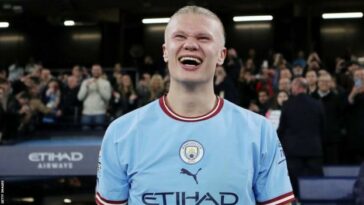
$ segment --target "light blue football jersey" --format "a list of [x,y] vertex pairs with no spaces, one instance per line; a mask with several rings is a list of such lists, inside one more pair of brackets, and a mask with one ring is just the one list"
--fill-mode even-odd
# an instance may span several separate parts
[[123,116],[112,122],[105,134],[100,152],[99,166],[97,175],[96,200],[97,204],[164,205],[251,205],[260,204],[273,205],[287,203],[294,200],[285,158],[283,151],[275,131],[266,119],[252,112],[248,111],[220,98],[212,111],[203,116],[193,118],[180,116],[169,109],[165,96],[158,100]]

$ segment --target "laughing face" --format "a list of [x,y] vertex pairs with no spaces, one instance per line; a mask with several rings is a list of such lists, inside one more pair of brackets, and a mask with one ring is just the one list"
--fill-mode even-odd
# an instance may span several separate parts
[[212,83],[215,71],[217,65],[222,65],[226,55],[226,48],[224,47],[223,30],[221,24],[215,19],[211,17],[199,14],[186,13],[175,16],[168,25],[165,32],[165,42],[163,46],[163,56],[166,63],[167,61],[172,83],[193,84]]

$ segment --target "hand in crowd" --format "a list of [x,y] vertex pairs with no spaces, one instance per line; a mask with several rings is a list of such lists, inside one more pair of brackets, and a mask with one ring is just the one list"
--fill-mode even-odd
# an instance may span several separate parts
[[21,107],[19,111],[19,114],[25,114],[31,112],[31,109],[29,105],[25,105],[21,106]]
[[129,102],[132,103],[138,98],[138,96],[134,94],[131,94],[129,98]]
[[353,86],[353,87],[348,97],[348,99],[349,103],[353,104],[354,103],[354,99],[358,94],[363,93],[364,93],[364,84],[360,86]]
[[89,86],[94,83],[96,83],[96,79],[92,78],[93,79],[88,80],[86,84],[88,86]]

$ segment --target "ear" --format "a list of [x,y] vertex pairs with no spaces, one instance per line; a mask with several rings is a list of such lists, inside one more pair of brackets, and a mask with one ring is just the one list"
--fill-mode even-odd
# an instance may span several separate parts
[[168,60],[168,55],[166,49],[165,42],[162,46],[163,52],[163,56],[164,62],[166,62],[167,64]]
[[219,66],[222,66],[224,62],[225,58],[227,54],[227,50],[225,47],[220,51],[217,63]]

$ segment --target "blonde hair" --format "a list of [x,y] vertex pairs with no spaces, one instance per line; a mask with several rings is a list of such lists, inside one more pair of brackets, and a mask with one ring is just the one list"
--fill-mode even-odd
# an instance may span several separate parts
[[151,100],[157,99],[162,95],[163,95],[165,90],[164,83],[162,76],[158,74],[155,74],[151,77],[150,84]]
[[184,14],[192,14],[203,15],[211,18],[215,20],[220,24],[222,31],[222,35],[223,45],[225,45],[225,41],[226,39],[225,34],[225,30],[221,20],[220,19],[217,15],[208,9],[202,7],[196,6],[185,6],[176,11],[172,16],[168,24],[167,25],[167,29],[170,24],[171,21],[177,16]]

